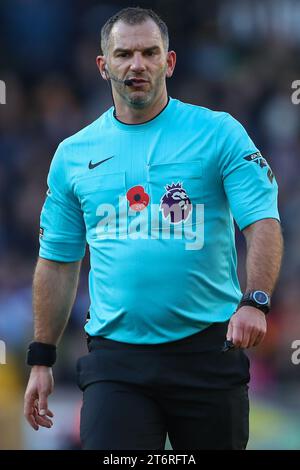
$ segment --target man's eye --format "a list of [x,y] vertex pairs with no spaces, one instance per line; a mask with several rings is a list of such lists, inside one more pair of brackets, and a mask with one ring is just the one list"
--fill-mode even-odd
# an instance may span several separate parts
[[148,56],[153,56],[154,54],[154,52],[152,51],[147,51],[146,54]]
[[120,53],[119,52],[118,57],[127,57],[130,55],[126,52],[122,52],[124,53]]

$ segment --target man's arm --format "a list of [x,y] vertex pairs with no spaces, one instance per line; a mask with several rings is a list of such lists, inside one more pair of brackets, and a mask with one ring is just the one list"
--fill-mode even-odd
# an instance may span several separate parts
[[37,341],[56,345],[59,341],[67,324],[72,307],[75,299],[80,271],[81,261],[69,263],[56,262],[39,258],[34,274],[33,285],[33,300],[34,322],[34,340]]
[[[56,262],[39,258],[34,274],[33,285],[34,336],[34,340],[39,342],[56,345],[59,341],[67,324],[72,307],[75,299],[80,271],[81,261],[68,263]],[[53,417],[53,413],[48,408],[47,397],[53,390],[53,381],[52,368],[44,366],[33,366],[31,372],[25,395],[24,413],[27,420],[34,429],[38,430],[40,425],[48,428],[52,426],[52,422],[47,416]]]
[[[264,219],[252,224],[242,231],[246,239],[247,249],[246,271],[247,275],[246,292],[252,290],[262,290],[271,295],[273,291],[278,277],[281,264],[283,249],[283,241],[280,223],[274,219]],[[266,321],[265,314],[260,310],[250,306],[242,306],[231,318],[228,328],[227,339],[232,341],[236,347],[248,348],[259,344],[264,338],[266,331]]]
[[244,229],[243,233],[246,239],[247,249],[246,271],[247,275],[246,291],[259,289],[264,291],[271,295],[274,289],[278,277],[281,264],[283,249],[283,241],[280,223],[274,219],[264,219],[253,224]]

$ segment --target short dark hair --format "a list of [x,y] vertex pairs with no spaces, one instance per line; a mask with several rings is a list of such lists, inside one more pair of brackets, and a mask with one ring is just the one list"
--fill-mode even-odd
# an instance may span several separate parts
[[101,30],[101,45],[102,53],[105,54],[108,48],[108,43],[110,34],[113,27],[116,22],[121,21],[125,22],[127,24],[132,25],[141,24],[149,19],[153,20],[160,30],[161,34],[166,50],[168,50],[169,46],[169,41],[168,28],[164,21],[151,9],[146,9],[138,7],[129,7],[121,10],[107,20]]

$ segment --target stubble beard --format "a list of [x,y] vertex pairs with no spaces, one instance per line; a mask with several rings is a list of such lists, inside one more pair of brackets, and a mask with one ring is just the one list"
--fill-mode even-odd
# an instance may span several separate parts
[[155,100],[163,86],[165,80],[167,65],[161,72],[159,76],[156,79],[149,91],[145,92],[142,94],[136,94],[129,91],[124,91],[123,85],[117,84],[116,88],[118,92],[122,99],[126,102],[128,106],[134,109],[143,109],[151,105]]

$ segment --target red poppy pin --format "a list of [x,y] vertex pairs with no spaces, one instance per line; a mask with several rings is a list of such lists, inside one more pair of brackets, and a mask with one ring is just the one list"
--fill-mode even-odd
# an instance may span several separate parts
[[147,194],[142,186],[134,186],[128,190],[126,195],[129,202],[129,205],[132,210],[136,211],[140,211],[144,210],[147,206],[149,202],[149,195]]

